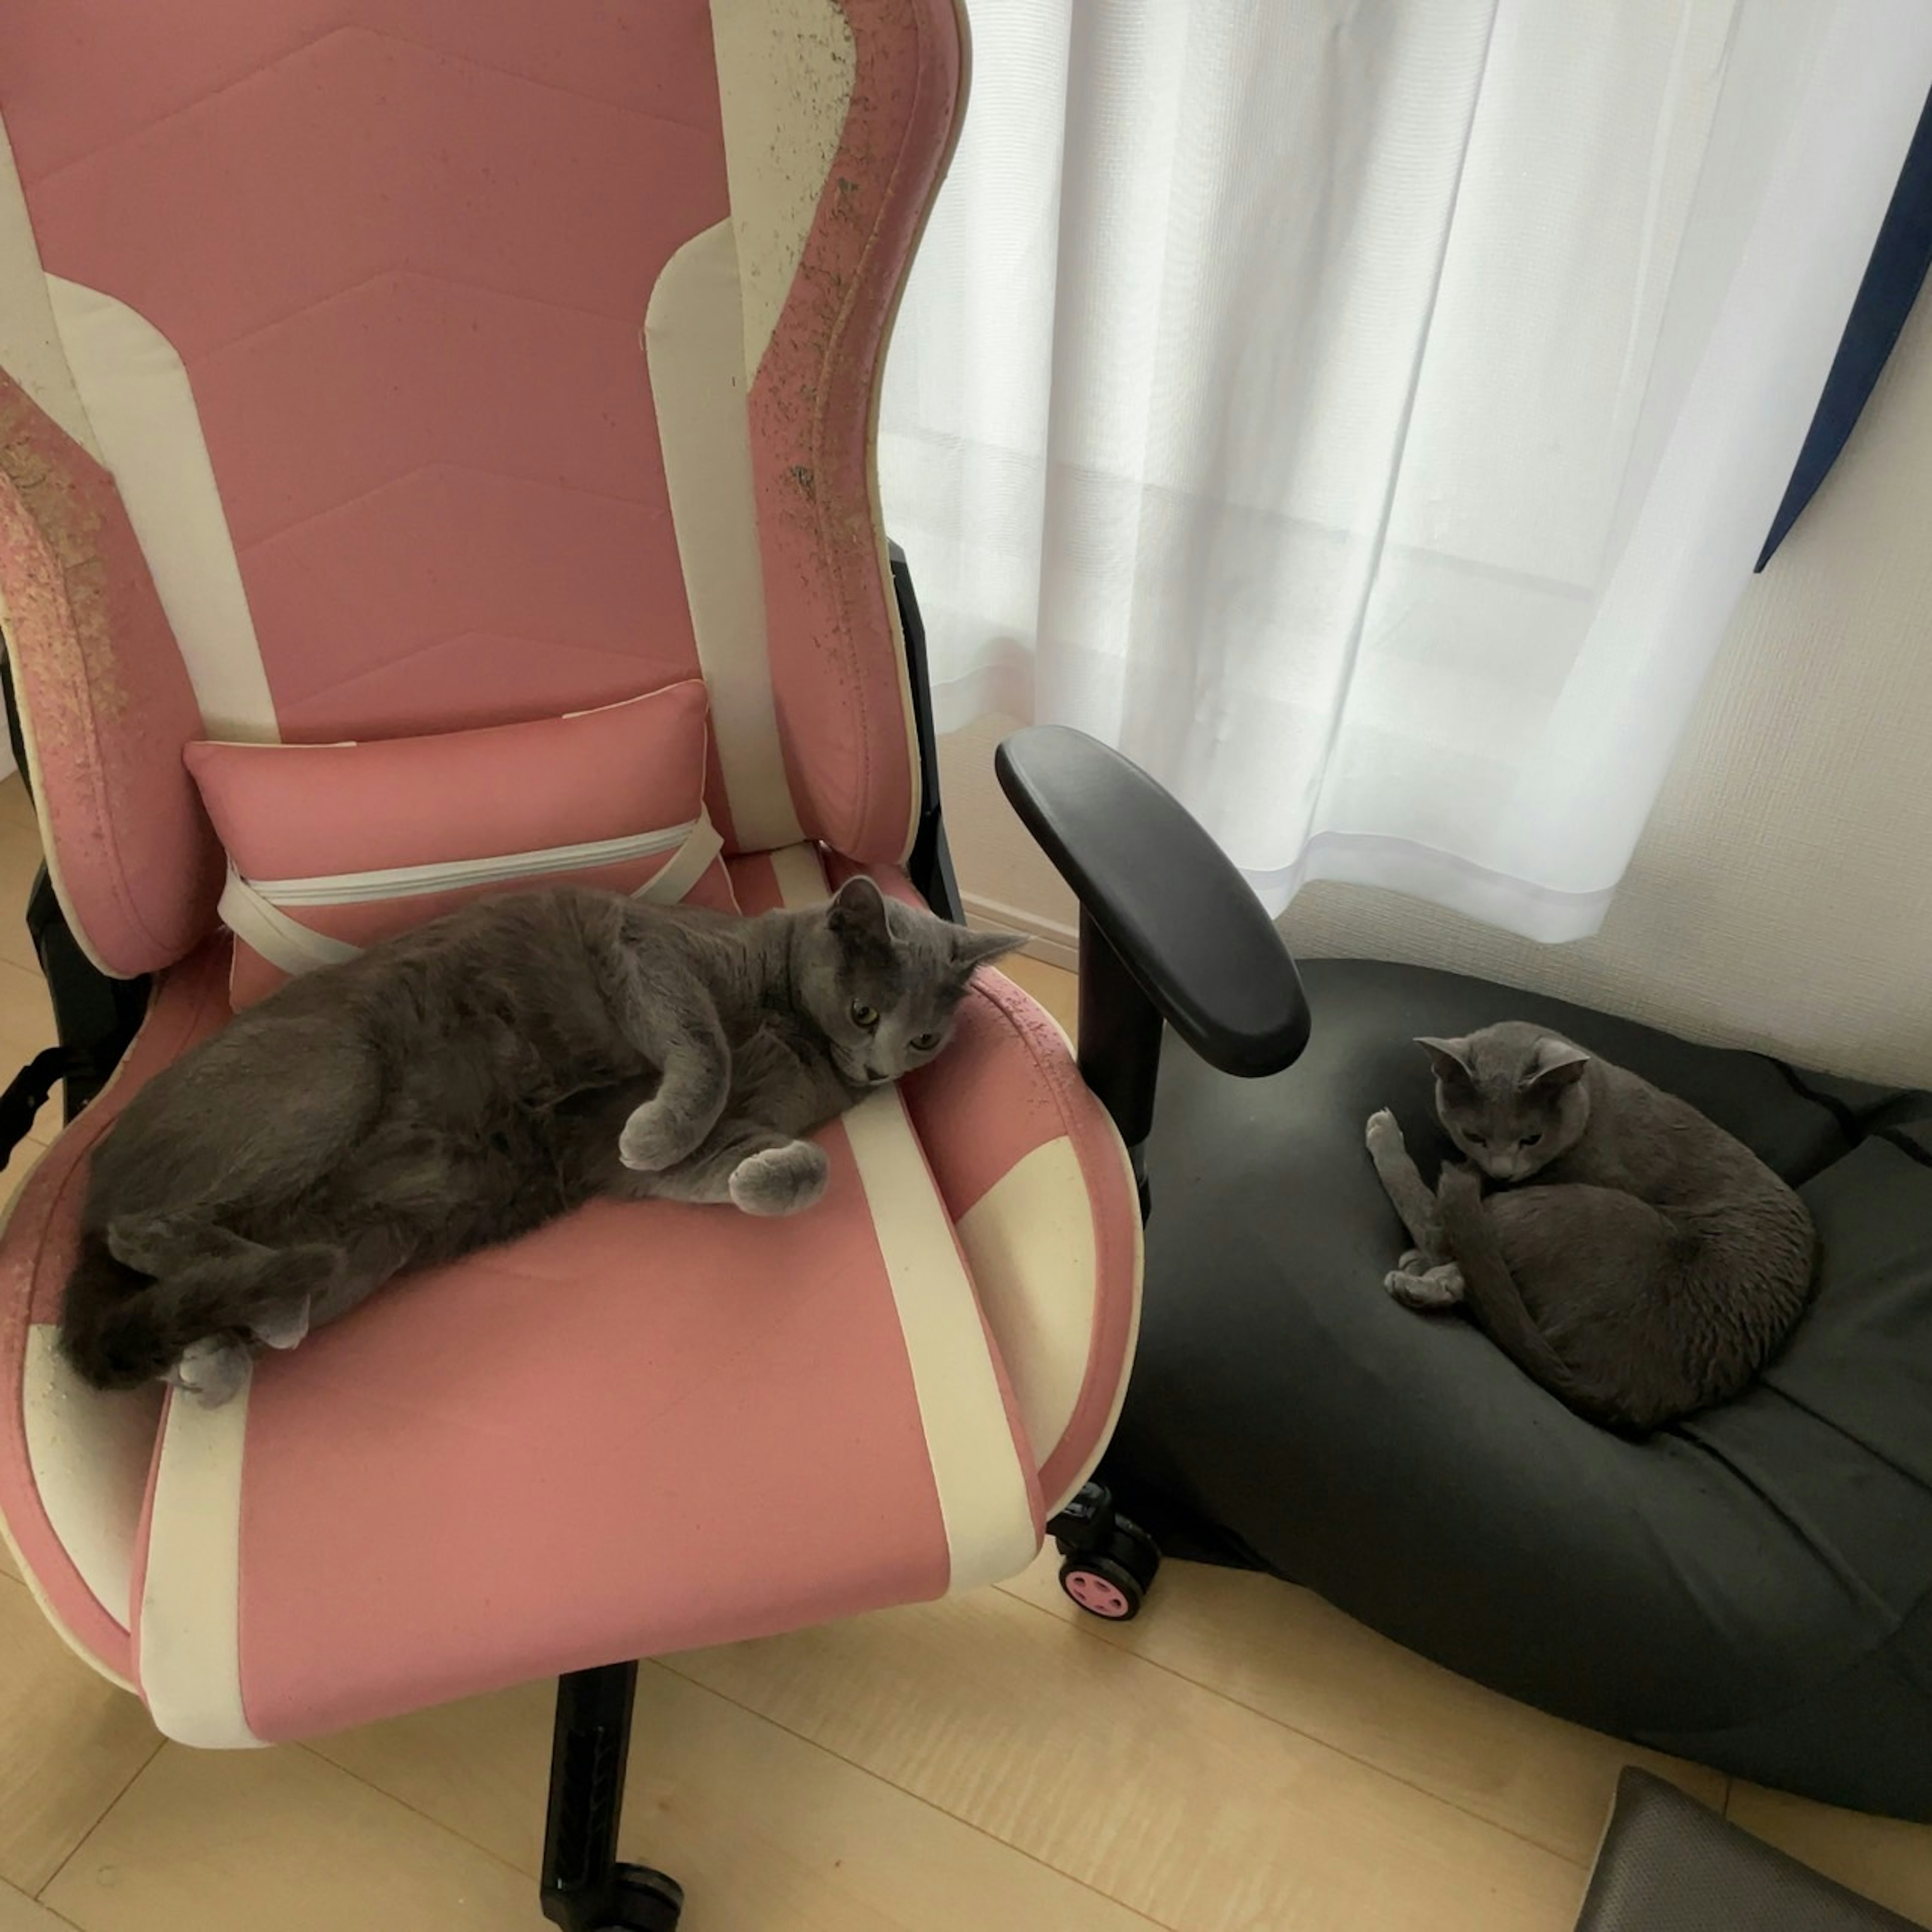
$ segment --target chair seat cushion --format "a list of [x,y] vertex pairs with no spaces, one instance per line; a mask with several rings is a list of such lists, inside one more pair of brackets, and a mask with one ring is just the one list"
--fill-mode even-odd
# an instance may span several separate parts
[[[1264,1567],[1298,1581],[1436,1660],[1572,1719],[1843,1804],[1932,1816],[1932,1166],[1924,1149],[1928,1098],[1796,1075],[1759,1056],[1695,1047],[1632,1024],[1448,974],[1366,962],[1313,962],[1306,971],[1313,1040],[1298,1066],[1267,1082],[1229,1082],[1179,1052],[1166,1058],[1150,1149],[1147,1309],[1138,1364],[1106,1474],[1171,1549]],[[1393,1106],[1426,1174],[1446,1150],[1432,1130],[1430,1070],[1412,1036],[1460,1034],[1504,1018],[1538,1018],[1694,1102],[1800,1187],[1820,1226],[1826,1256],[1816,1304],[1761,1382],[1740,1400],[1635,1444],[1581,1422],[1459,1316],[1421,1316],[1394,1304],[1381,1284],[1406,1241],[1363,1148],[1366,1116]]]
[[[1042,1536],[1042,1469],[1076,1478],[1095,1457],[1124,1381],[1137,1282],[1132,1198],[1120,1153],[1058,1035],[1008,984],[986,975],[960,1031],[919,1093],[876,1094],[824,1136],[834,1176],[825,1201],[796,1220],[766,1222],[715,1208],[598,1203],[519,1242],[397,1284],[287,1355],[264,1358],[244,1396],[216,1412],[152,1398],[100,1398],[76,1388],[50,1346],[86,1146],[105,1116],[86,1115],[30,1181],[0,1258],[25,1452],[0,1464],[0,1500],[31,1574],[81,1648],[138,1685],[164,1732],[214,1745],[307,1736],[562,1669],[764,1634],[993,1580],[1024,1567]],[[993,1294],[976,1293],[971,1236],[956,1231],[947,1190],[982,1211],[1015,1170],[1046,1238],[1039,1264],[986,1241]],[[92,1514],[71,1498],[50,1510],[46,1418],[72,1406],[90,1442],[105,1422],[123,1431]],[[827,880],[814,852],[800,848],[734,865],[746,908],[822,898]],[[186,983],[164,992],[166,1042],[137,1048],[145,1076],[223,1016],[204,988],[189,1020]],[[1059,1322],[1028,1298],[1065,1293],[1074,1319]],[[1027,1402],[1050,1438],[1036,1450],[1024,1419]],[[1077,1364],[1048,1346],[1078,1328]],[[113,1563],[76,1556],[125,1539]],[[196,968],[218,992],[219,957]]]

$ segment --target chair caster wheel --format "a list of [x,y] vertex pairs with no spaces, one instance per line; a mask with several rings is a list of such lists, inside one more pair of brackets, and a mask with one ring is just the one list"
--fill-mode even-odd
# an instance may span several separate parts
[[1124,1567],[1100,1557],[1076,1557],[1066,1559],[1060,1571],[1060,1583],[1064,1593],[1087,1612],[1108,1621],[1126,1622],[1137,1616],[1142,1606],[1145,1592],[1141,1582]]
[[1081,1609],[1108,1621],[1126,1622],[1137,1616],[1157,1574],[1162,1558],[1157,1546],[1145,1531],[1115,1512],[1109,1493],[1100,1484],[1090,1484],[1048,1526],[1064,1558],[1058,1576],[1062,1589]]
[[620,1865],[616,1875],[616,1908],[620,1916],[598,1932],[676,1932],[684,1904],[684,1893],[677,1882],[662,1873],[640,1865]]

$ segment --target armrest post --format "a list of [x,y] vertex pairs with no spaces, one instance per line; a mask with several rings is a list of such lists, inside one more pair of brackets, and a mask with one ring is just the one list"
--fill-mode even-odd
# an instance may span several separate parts
[[1144,1214],[1148,1203],[1143,1146],[1151,1130],[1164,1028],[1162,1018],[1089,910],[1083,906],[1079,919],[1078,1062],[1083,1079],[1108,1112],[1126,1145]]

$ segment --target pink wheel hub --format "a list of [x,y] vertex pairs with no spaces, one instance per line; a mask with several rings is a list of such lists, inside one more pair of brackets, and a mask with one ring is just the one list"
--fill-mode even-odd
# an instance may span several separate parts
[[1125,1594],[1118,1586],[1102,1576],[1086,1570],[1075,1571],[1066,1580],[1066,1592],[1082,1608],[1098,1616],[1118,1620],[1128,1616],[1131,1606]]

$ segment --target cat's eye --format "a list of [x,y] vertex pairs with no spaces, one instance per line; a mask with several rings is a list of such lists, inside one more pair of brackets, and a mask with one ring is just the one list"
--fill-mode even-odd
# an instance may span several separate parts
[[1466,1138],[1470,1145],[1476,1147],[1486,1147],[1488,1144],[1486,1136],[1473,1132],[1466,1134]]
[[1540,1131],[1523,1136],[1519,1143],[1520,1146],[1526,1149],[1534,1147],[1540,1142],[1544,1137]]
[[940,1034],[935,1031],[923,1034],[914,1037],[909,1043],[914,1050],[920,1052],[928,1052],[937,1047],[940,1042]]
[[880,1016],[876,1009],[862,1001],[854,1000],[850,1006],[850,1015],[854,1023],[862,1029],[870,1030],[876,1028]]

